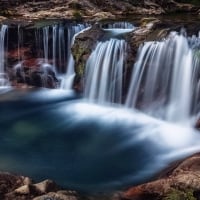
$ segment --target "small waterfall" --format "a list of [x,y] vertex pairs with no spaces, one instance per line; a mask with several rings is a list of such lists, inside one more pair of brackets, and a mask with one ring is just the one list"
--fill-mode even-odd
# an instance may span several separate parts
[[23,61],[24,57],[24,52],[19,50],[22,48],[23,48],[23,30],[19,24],[17,30],[18,37],[18,41],[17,45],[18,51],[18,62]]
[[53,53],[52,57],[53,55],[53,66],[55,69],[56,63],[56,54],[57,40],[57,31],[58,25],[55,25],[52,27],[53,31],[52,29],[53,33],[52,32],[53,36],[53,41],[52,39],[53,44],[52,45]]
[[74,75],[75,77],[74,68],[74,62],[73,57],[71,53],[71,46],[73,42],[76,35],[90,25],[86,24],[73,24],[69,23],[69,24],[62,25],[64,24],[55,24],[51,26],[47,26],[36,30],[35,33],[36,48],[38,49],[38,58],[44,58],[43,64],[40,63],[40,65],[45,65],[41,67],[41,71],[47,67],[53,69],[53,70],[61,79],[60,88],[63,89],[71,89],[73,81]]
[[86,65],[86,75],[85,96],[92,100],[96,100],[101,103],[105,102],[105,101],[109,102],[122,103],[122,99],[123,77],[124,65],[126,54],[126,43],[124,40],[112,39],[108,40],[110,41],[100,42],[98,43],[96,49],[92,53],[89,58]]
[[108,33],[106,34],[108,38],[119,37],[132,31],[136,28],[134,25],[128,22],[117,22],[113,23],[107,24],[102,25],[102,28]]
[[72,27],[68,29],[68,55],[67,70],[65,76],[62,81],[61,84],[61,89],[68,89],[68,90],[72,88],[73,82],[75,75],[74,64],[74,60],[71,51],[71,47],[74,43],[75,38],[76,36],[89,28],[90,28],[87,23],[85,26],[84,24],[79,24],[75,26],[70,26]]
[[2,25],[0,31],[0,87],[2,87],[9,86],[9,82],[7,74],[5,72],[5,42],[6,34],[8,30],[8,26],[6,25]]
[[43,39],[44,53],[44,58],[46,63],[48,63],[48,59],[49,45],[49,26],[45,27],[43,29]]
[[102,28],[115,29],[134,29],[135,28],[133,24],[125,21],[121,21],[123,22],[116,22],[103,25],[102,24]]
[[197,83],[194,79],[200,71],[199,59],[195,55],[195,44],[200,41],[197,37],[188,38],[185,36],[172,32],[166,40],[159,42],[147,42],[139,49],[138,57],[133,70],[132,79],[127,97],[126,104],[129,107],[138,107],[145,112],[164,118],[169,121],[172,121],[188,123],[191,116],[192,106],[192,99],[195,94],[194,90],[195,90]]

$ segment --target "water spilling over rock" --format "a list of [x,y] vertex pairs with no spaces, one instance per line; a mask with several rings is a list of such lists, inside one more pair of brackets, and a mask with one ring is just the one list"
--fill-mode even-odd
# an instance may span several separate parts
[[194,36],[191,38],[175,32],[171,32],[169,36],[165,40],[158,42],[147,42],[143,45],[141,47],[138,53],[138,57],[133,69],[132,79],[127,97],[126,104],[129,107],[137,107],[144,111],[162,118],[175,122],[188,122],[192,114],[192,110],[196,110],[197,106],[197,101],[194,105],[193,97],[196,95],[199,79],[198,74],[200,69],[198,53],[199,42],[199,38]]
[[[14,43],[16,41],[8,41],[10,46],[9,47],[9,61],[11,61],[10,65],[14,65],[14,69],[16,78],[15,78],[19,84],[24,83],[33,86],[52,88],[59,87],[62,89],[71,89],[73,81],[74,75],[74,63],[73,58],[71,52],[71,44],[73,43],[75,35],[90,25],[86,23],[69,23],[71,22],[63,23],[50,22],[50,25],[39,24],[29,28],[26,28],[20,25],[16,27],[11,27],[12,31],[17,33],[17,44]],[[51,73],[46,73],[46,66],[48,66],[48,71]],[[60,84],[58,84],[58,79],[60,79]],[[48,79],[50,79],[54,81],[47,81]],[[52,84],[47,83],[52,82]],[[58,77],[55,79],[54,77]]]
[[123,40],[113,39],[108,40],[110,41],[99,42],[89,58],[86,65],[86,77],[85,96],[92,100],[96,100],[101,103],[105,102],[122,103],[123,76],[126,54],[126,42]]

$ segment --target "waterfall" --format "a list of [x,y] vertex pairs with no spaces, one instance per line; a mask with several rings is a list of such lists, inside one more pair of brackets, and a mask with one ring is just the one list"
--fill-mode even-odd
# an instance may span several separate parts
[[133,31],[136,27],[132,24],[128,22],[114,22],[116,23],[111,23],[106,25],[106,24],[101,26],[106,33],[106,34],[108,38],[118,37],[118,38],[123,35]]
[[96,99],[98,102],[102,103],[106,101],[109,102],[122,103],[122,97],[123,79],[124,63],[126,55],[126,42],[123,40],[113,39],[103,42],[99,42],[96,47],[96,48],[92,53],[89,58],[86,65],[86,75],[85,96],[92,100]]
[[66,77],[63,77],[61,84],[61,89],[71,89],[73,84],[73,82],[75,75],[74,64],[74,60],[71,51],[71,47],[74,43],[75,38],[76,36],[89,28],[90,28],[87,23],[85,26],[84,24],[78,24],[75,26],[71,26],[68,30],[68,52],[67,50],[68,54],[67,70],[65,76]]
[[161,117],[169,121],[185,123],[189,123],[189,118],[191,117],[192,105],[192,99],[195,94],[194,91],[198,84],[194,79],[197,75],[200,68],[199,59],[196,55],[196,49],[195,44],[200,41],[197,37],[188,38],[182,34],[180,35],[173,31],[166,40],[159,42],[147,42],[139,49],[138,57],[133,69],[132,78],[126,101],[126,106],[131,107],[138,107],[145,112]]
[[[39,58],[43,56],[45,60],[41,63],[41,69],[44,73],[44,75],[46,74],[45,70],[47,65],[49,70],[50,67],[61,79],[60,88],[63,89],[71,89],[73,81],[74,75],[75,77],[74,66],[74,62],[73,57],[71,53],[71,46],[73,42],[76,35],[90,25],[86,24],[72,24],[70,23],[65,25],[61,24],[55,24],[51,26],[46,26],[38,29],[35,33],[36,48],[38,49],[38,56]],[[42,51],[43,53],[40,52]]]
[[134,29],[135,28],[133,24],[125,21],[121,21],[123,22],[117,22],[106,24],[104,25],[103,23],[102,28],[115,29]]
[[52,27],[53,31],[52,29],[53,33],[52,32],[53,36],[53,41],[52,39],[53,44],[52,45],[53,53],[52,57],[53,55],[53,65],[55,69],[56,63],[56,54],[57,40],[57,29],[58,25],[55,25]]
[[9,86],[9,82],[8,77],[5,72],[5,42],[6,34],[8,30],[8,26],[6,25],[2,25],[0,31],[0,87],[2,87]]
[[49,42],[49,26],[45,27],[43,29],[43,38],[44,52],[44,58],[46,63],[48,63],[48,59],[49,45],[48,46]]
[[17,45],[18,51],[18,62],[23,61],[24,57],[24,53],[22,49],[22,51],[19,50],[23,47],[23,30],[19,24],[17,30],[18,37],[18,41]]

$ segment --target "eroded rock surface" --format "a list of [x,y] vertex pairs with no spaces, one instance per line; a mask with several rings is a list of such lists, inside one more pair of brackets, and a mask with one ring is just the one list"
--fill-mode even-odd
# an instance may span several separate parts
[[4,0],[0,2],[0,7],[3,9],[0,11],[0,15],[5,16],[9,16],[20,17],[28,19],[60,18],[75,18],[73,19],[89,18],[93,20],[108,18],[113,18],[116,16],[130,15],[137,14],[156,14],[156,15],[165,13],[180,12],[196,12],[199,8],[190,4],[186,4],[178,3],[174,0],[125,0],[127,1],[119,0],[109,0],[105,1],[93,0],[84,0],[80,1],[76,0],[51,0],[31,1],[23,0],[12,1]]
[[168,197],[171,199],[171,197],[176,196],[178,200],[181,195],[183,200],[189,198],[186,196],[191,196],[191,199],[199,199],[200,183],[200,154],[196,154],[196,155],[190,157],[179,163],[174,164],[170,169],[170,170],[161,175],[159,179],[155,181],[134,187],[131,188],[124,193],[124,198],[133,200],[137,200],[156,199],[164,199]]

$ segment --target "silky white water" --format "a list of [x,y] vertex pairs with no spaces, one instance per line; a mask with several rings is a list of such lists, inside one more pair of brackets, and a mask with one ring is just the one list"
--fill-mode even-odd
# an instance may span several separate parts
[[103,42],[99,42],[87,61],[86,67],[86,71],[85,96],[90,100],[96,100],[100,103],[109,102],[122,103],[123,78],[123,74],[126,54],[126,42],[123,40],[113,39]]
[[195,105],[193,100],[198,86],[197,74],[200,68],[199,61],[197,54],[198,51],[194,44],[197,44],[198,38],[194,36],[192,38],[188,38],[184,35],[173,32],[164,40],[159,42],[147,42],[142,46],[140,48],[137,60],[133,68],[132,77],[126,101],[126,107],[137,107],[145,112],[155,116],[160,117],[172,122],[183,123],[190,123],[190,119],[192,115],[192,110],[198,105]]
[[[85,74],[85,94],[87,98],[81,99],[79,95],[72,92],[60,90],[50,90],[42,89],[11,91],[1,95],[0,102],[1,109],[0,122],[1,131],[0,166],[1,170],[10,171],[19,174],[25,174],[36,179],[53,179],[61,186],[83,191],[102,192],[124,188],[133,184],[143,183],[151,180],[154,175],[166,168],[173,162],[200,151],[200,137],[198,131],[191,128],[190,119],[193,115],[198,115],[198,104],[200,96],[200,85],[199,76],[200,72],[199,47],[200,42],[199,38],[194,36],[190,38],[173,32],[165,40],[158,42],[146,42],[139,49],[137,60],[133,68],[133,72],[125,107],[121,106],[126,96],[124,92],[126,72],[127,44],[123,39],[112,38],[98,42],[87,62]],[[48,42],[49,50],[45,53],[48,62],[42,64],[43,60],[39,59],[44,77],[44,86],[47,81],[48,72],[54,64],[57,71],[68,65],[60,66],[59,59],[68,59],[67,51],[58,50],[63,48],[62,40],[73,42],[71,37],[67,38],[63,28],[55,24],[49,31]],[[42,30],[40,41],[42,48],[47,45],[47,39],[43,40]],[[154,117],[139,112],[134,108],[138,108]],[[65,68],[65,72],[69,70],[69,74],[73,74],[73,69]]]
[[70,29],[68,29],[68,41],[69,47],[68,45],[68,50],[69,56],[68,54],[67,70],[65,75],[62,80],[60,88],[63,89],[68,89],[66,90],[72,89],[73,83],[73,82],[75,75],[74,64],[75,64],[73,56],[71,52],[71,48],[74,43],[75,39],[76,36],[85,31],[89,29],[90,28],[88,24],[84,25],[83,24],[79,24],[75,26],[70,27],[72,28]]
[[0,88],[9,86],[9,80],[8,76],[5,71],[5,62],[6,64],[5,57],[5,48],[6,42],[5,38],[6,40],[6,35],[8,31],[8,26],[6,25],[2,25],[0,31]]

